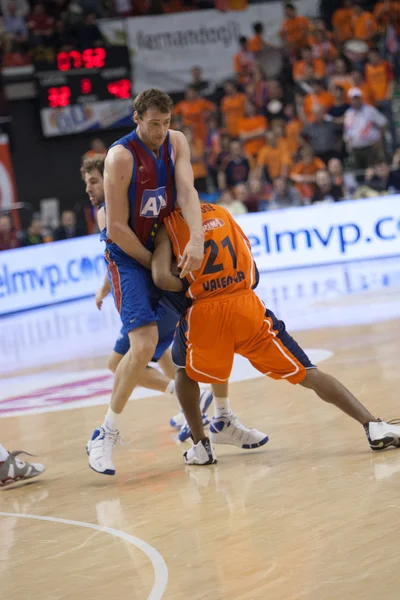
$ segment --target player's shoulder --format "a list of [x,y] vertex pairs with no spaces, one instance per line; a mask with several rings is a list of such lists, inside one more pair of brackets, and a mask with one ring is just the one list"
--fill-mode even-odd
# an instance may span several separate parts
[[188,147],[188,142],[186,137],[182,132],[174,130],[169,130],[169,139],[172,146],[175,152],[180,148],[184,147]]
[[131,152],[121,144],[117,144],[112,146],[107,153],[105,161],[105,167],[128,167],[132,167],[133,163],[133,156]]

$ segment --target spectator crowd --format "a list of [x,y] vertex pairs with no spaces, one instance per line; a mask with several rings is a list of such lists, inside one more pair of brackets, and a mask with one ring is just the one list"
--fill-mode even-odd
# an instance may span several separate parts
[[[194,66],[191,73],[191,83],[174,107],[172,128],[183,131],[189,141],[196,187],[202,197],[218,202],[236,215],[280,208],[377,196],[386,193],[400,193],[400,159],[392,101],[400,71],[400,2],[385,0],[376,3],[371,13],[352,0],[345,0],[329,22],[319,19],[310,20],[297,12],[295,6],[286,3],[280,31],[281,45],[277,48],[264,38],[264,23],[254,23],[251,38],[239,37],[237,51],[232,58],[233,77],[217,86],[204,79],[201,68]],[[88,42],[83,28],[90,28],[90,44],[103,42],[95,19],[113,12],[120,14],[124,6],[127,15],[139,10],[177,10],[207,6],[206,2],[154,2],[74,0],[69,2],[57,0],[30,5],[26,0],[0,0],[5,20],[21,19],[27,29],[18,41],[14,34],[7,43],[12,45],[38,43],[56,47],[70,43],[82,46]],[[0,217],[0,249],[43,242],[40,224],[36,218],[22,236],[15,235],[9,215]],[[64,239],[91,231],[90,219],[81,217],[77,224],[75,214],[67,210],[62,216],[60,228],[48,234],[47,239]],[[222,10],[246,8],[247,2],[211,2]],[[106,153],[101,140],[94,140],[85,157],[95,153]]]
[[[343,5],[334,12],[331,22],[326,23],[321,19],[310,20],[298,14],[294,5],[284,5],[284,18],[280,29],[281,47],[277,48],[264,38],[264,23],[254,23],[252,38],[240,37],[237,53],[232,58],[235,77],[212,93],[199,68],[193,68],[191,83],[185,92],[185,98],[174,107],[173,127],[185,133],[191,144],[193,169],[198,192],[210,194],[235,214],[378,195],[384,193],[400,192],[400,159],[392,100],[400,70],[400,3],[387,0],[377,3],[372,12],[364,10],[361,5],[350,0],[344,0]],[[271,60],[276,60],[277,51],[280,58],[279,69],[271,78]]]

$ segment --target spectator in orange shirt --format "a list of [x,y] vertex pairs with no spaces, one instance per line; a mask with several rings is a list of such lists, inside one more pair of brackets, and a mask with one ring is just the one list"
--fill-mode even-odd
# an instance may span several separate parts
[[353,14],[351,18],[351,24],[353,33],[353,37],[358,40],[362,40],[368,42],[372,40],[376,34],[378,29],[376,20],[372,13],[363,10],[359,4],[355,4]]
[[312,49],[308,46],[306,46],[301,50],[302,60],[295,61],[293,68],[293,78],[296,82],[304,79],[305,69],[307,65],[313,68],[315,78],[322,79],[325,75],[325,70],[326,70],[324,61],[320,59],[314,59],[312,53]]
[[326,36],[323,31],[316,30],[314,36],[314,40],[311,46],[312,56],[314,59],[318,59],[327,63],[331,63],[337,58],[338,54],[338,50],[333,44]]
[[373,92],[369,85],[363,78],[362,74],[358,71],[354,70],[351,74],[351,79],[353,84],[352,86],[360,89],[362,93],[362,97],[365,103],[374,106],[375,104]]
[[285,116],[288,120],[285,128],[286,138],[288,140],[289,150],[292,156],[297,153],[300,146],[300,134],[303,128],[303,125],[300,119],[296,116],[295,109],[293,104],[287,104],[285,108]]
[[353,38],[352,22],[352,18],[354,10],[352,0],[344,0],[342,8],[337,9],[334,13],[332,17],[332,22],[334,33],[335,38],[339,43],[343,43]]
[[334,65],[334,72],[329,81],[330,92],[336,86],[341,86],[344,90],[346,102],[348,99],[348,92],[352,85],[352,79],[349,73],[348,65],[343,58],[336,58]]
[[392,110],[392,101],[395,83],[395,79],[392,65],[387,60],[382,60],[378,50],[375,47],[369,50],[368,61],[365,67],[365,75],[366,81],[372,91],[376,106],[385,116],[388,121],[388,125],[392,140],[392,153],[396,152],[396,125]]
[[239,51],[234,55],[233,60],[233,66],[238,82],[244,85],[250,80],[251,72],[251,67],[254,65],[255,61],[254,55],[248,50],[248,39],[244,36],[239,37]]
[[252,25],[254,33],[254,35],[248,42],[248,50],[256,56],[267,44],[263,39],[264,27],[261,22],[257,22]]
[[199,138],[194,137],[193,127],[184,126],[183,131],[184,134],[188,140],[191,154],[191,161],[194,178],[194,182],[196,190],[201,193],[207,193],[208,189],[207,184],[207,170],[204,151],[205,147],[204,142]]
[[246,102],[246,98],[245,94],[239,92],[235,83],[231,82],[226,82],[224,85],[225,96],[222,98],[221,107],[223,122],[223,126],[231,137],[235,138],[239,136],[238,125],[239,120],[244,117],[244,109]]
[[257,114],[255,105],[247,100],[245,108],[245,117],[241,119],[238,124],[239,136],[244,145],[245,152],[253,167],[259,149],[264,145],[264,136],[268,125],[265,117]]
[[273,131],[268,131],[265,136],[266,143],[259,151],[257,157],[257,163],[260,177],[264,176],[268,182],[272,183],[274,179],[282,175],[287,176],[291,162],[289,154],[283,152],[278,146],[276,135]]
[[334,105],[334,99],[332,94],[324,89],[323,83],[317,79],[312,82],[312,92],[306,95],[304,99],[303,106],[303,111],[304,119],[308,122],[314,122],[314,108],[316,105],[320,105],[324,108],[325,112]]
[[206,124],[206,120],[209,115],[216,110],[216,106],[212,103],[204,98],[200,98],[197,91],[193,88],[189,86],[185,91],[185,99],[177,104],[174,109],[174,114],[182,116],[183,125],[186,126],[193,127],[194,137],[200,139],[205,143],[207,133]]
[[290,52],[297,48],[301,48],[307,45],[307,38],[312,29],[310,21],[305,16],[297,16],[297,9],[291,4],[286,4],[284,10],[285,19],[279,34],[286,49]]
[[285,122],[281,120],[276,120],[271,123],[271,129],[275,135],[278,148],[283,155],[287,155],[290,162],[290,167],[292,164],[292,153],[290,140],[285,136]]
[[315,176],[318,170],[325,170],[325,165],[320,158],[314,156],[312,149],[308,146],[304,146],[301,151],[301,160],[292,169],[290,175],[291,179],[296,182],[296,187],[304,199],[308,199],[310,201],[314,194],[315,190]]
[[378,25],[380,32],[385,33],[389,24],[393,25],[397,34],[400,35],[400,2],[391,0],[384,0],[377,3],[374,8],[373,13]]

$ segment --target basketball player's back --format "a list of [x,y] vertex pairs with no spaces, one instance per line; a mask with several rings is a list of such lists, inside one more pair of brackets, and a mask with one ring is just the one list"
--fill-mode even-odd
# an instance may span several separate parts
[[[257,284],[257,270],[251,252],[249,241],[228,211],[218,205],[208,204],[201,205],[203,227],[205,242],[204,246],[205,252],[203,262],[200,269],[188,275],[188,296],[195,301],[211,300],[218,296],[228,296],[252,289]],[[179,258],[189,239],[189,229],[180,211],[175,209],[164,222],[172,243],[175,256]]]
[[[187,295],[191,298],[192,304],[182,319],[176,333],[173,351],[174,364],[185,368],[190,379],[207,383],[224,382],[229,379],[235,353],[245,356],[262,373],[277,379],[285,378],[295,384],[304,378],[305,369],[312,364],[303,352],[286,332],[283,322],[277,320],[271,311],[267,310],[253,290],[257,283],[258,275],[248,239],[228,211],[218,205],[202,204],[202,216],[205,239],[205,255],[200,269],[189,274]],[[188,228],[179,211],[173,211],[164,221],[176,258],[187,241]],[[266,350],[271,344],[274,349],[267,354]]]

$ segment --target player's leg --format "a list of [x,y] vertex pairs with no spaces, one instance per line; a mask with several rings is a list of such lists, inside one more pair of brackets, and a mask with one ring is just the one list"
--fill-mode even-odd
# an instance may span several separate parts
[[[175,376],[175,368],[172,359],[171,350],[168,348],[162,355],[158,360],[158,364],[162,370],[164,374],[169,381],[174,380]],[[172,344],[172,339],[171,342]]]
[[200,390],[199,384],[187,375],[185,368],[178,368],[176,372],[175,381],[177,395],[182,407],[187,423],[190,429],[194,444],[188,451],[184,453],[184,460],[186,464],[197,465],[204,465],[215,464],[217,460],[209,439],[205,434],[203,424],[203,419],[199,404]]
[[44,464],[36,463],[30,463],[20,460],[17,456],[21,454],[28,454],[21,451],[16,451],[9,453],[0,443],[0,490],[24,484],[29,480],[42,474],[45,470]]
[[272,312],[266,310],[263,328],[260,332],[259,342],[264,337],[264,349],[255,348],[255,353],[248,356],[254,366],[263,373],[275,379],[282,379],[294,384],[299,384],[314,391],[321,399],[335,406],[361,424],[364,428],[371,448],[375,450],[380,450],[392,446],[400,447],[400,426],[377,420],[350,391],[335,378],[321,371],[314,366],[299,345],[288,333],[283,322],[278,320]]
[[340,382],[330,375],[323,372],[318,369],[307,370],[305,378],[301,383],[302,386],[312,390],[324,401],[334,405],[343,412],[357,421],[363,426],[369,443],[372,450],[383,450],[391,446],[400,447],[400,426],[393,423],[382,421],[373,416],[355,396]]
[[154,285],[149,271],[116,249],[111,248],[106,251],[106,256],[115,304],[120,314],[123,326],[122,333],[129,335],[130,348],[116,368],[110,404],[102,426],[95,429],[92,436],[87,445],[87,451],[89,458],[89,466],[99,473],[111,475],[115,475],[115,468],[112,458],[114,448],[119,438],[118,423],[120,416],[140,377],[155,351],[158,340],[158,331],[156,323],[159,319],[157,308],[157,291]]
[[328,403],[332,404],[364,426],[369,423],[377,420],[345,386],[332,376],[321,371],[317,368],[312,369],[308,369],[305,374],[305,378],[299,384],[306,388],[311,389],[323,400]]

